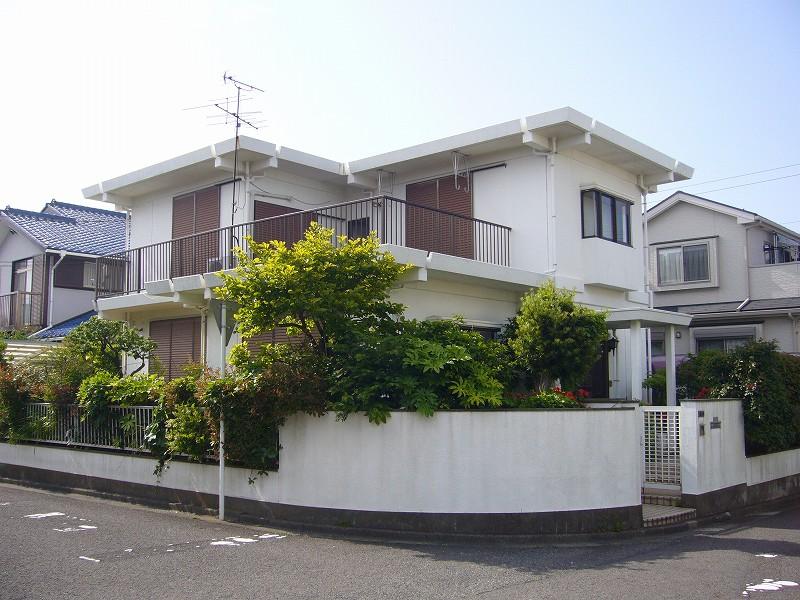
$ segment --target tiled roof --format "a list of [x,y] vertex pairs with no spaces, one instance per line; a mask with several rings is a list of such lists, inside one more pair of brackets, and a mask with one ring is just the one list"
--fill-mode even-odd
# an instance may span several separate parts
[[48,249],[87,254],[102,255],[123,251],[125,247],[125,213],[60,202],[52,200],[41,213],[8,207],[2,212],[16,225]]
[[63,338],[76,327],[97,314],[96,311],[92,310],[52,326],[39,331],[30,336],[31,339],[50,339]]

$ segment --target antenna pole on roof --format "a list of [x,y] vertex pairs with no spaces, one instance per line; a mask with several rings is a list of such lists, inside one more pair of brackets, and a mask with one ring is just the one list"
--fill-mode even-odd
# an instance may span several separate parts
[[236,79],[226,72],[223,75],[223,80],[225,84],[232,83],[236,89],[236,108],[234,113],[217,103],[213,105],[227,115],[233,117],[235,128],[235,144],[234,153],[233,176],[232,206],[231,217],[231,226],[234,225],[235,214],[238,208],[237,193],[236,195],[238,172],[238,157],[240,141],[239,137],[241,125],[244,124],[256,130],[258,129],[257,125],[243,118],[240,113],[241,95],[241,91],[250,92],[263,92],[263,90],[255,86]]

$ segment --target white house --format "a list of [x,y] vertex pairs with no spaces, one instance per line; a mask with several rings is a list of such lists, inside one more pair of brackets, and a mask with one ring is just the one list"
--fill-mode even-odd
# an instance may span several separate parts
[[65,203],[52,200],[40,213],[8,207],[0,212],[0,330],[25,330],[41,339],[61,338],[71,328],[94,313],[96,257],[102,255],[122,251],[125,247],[125,213]]
[[[104,201],[130,214],[128,251],[98,260],[98,309],[104,318],[127,320],[159,342],[159,357],[171,376],[187,361],[201,361],[218,368],[239,334],[231,333],[230,310],[215,299],[214,289],[220,282],[214,272],[232,267],[231,246],[244,244],[244,238],[296,240],[312,219],[353,237],[375,229],[386,249],[415,269],[392,293],[393,299],[407,305],[407,315],[425,320],[462,315],[468,324],[490,335],[517,311],[522,293],[551,277],[559,286],[576,290],[579,303],[609,311],[609,331],[620,343],[611,355],[603,353],[593,371],[593,396],[640,398],[645,361],[642,327],[688,325],[689,317],[674,312],[649,309],[645,283],[641,198],[660,183],[685,180],[692,176],[693,169],[571,108],[564,108],[350,162],[337,162],[253,138],[240,137],[236,182],[232,179],[236,141],[229,139],[85,188],[84,197]],[[223,345],[221,335],[232,337]]]
[[[706,349],[729,350],[749,340],[763,338],[776,340],[782,351],[800,354],[800,234],[752,212],[679,191],[648,211],[651,280],[653,284],[655,306],[693,315],[691,326],[677,328],[676,348],[679,358]],[[652,334],[651,346],[655,367],[663,366],[664,332],[656,330]]]

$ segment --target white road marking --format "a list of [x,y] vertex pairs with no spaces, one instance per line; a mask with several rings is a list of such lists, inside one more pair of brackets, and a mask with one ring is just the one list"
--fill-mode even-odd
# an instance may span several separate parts
[[0,502],[0,506],[6,506],[10,505],[10,502],[2,502],[1,504]]
[[87,560],[88,561],[99,563],[100,561],[101,560],[85,556],[79,556],[79,559]]
[[250,538],[238,537],[230,537],[226,539],[228,539],[236,542],[245,543],[253,543],[258,541]]
[[65,516],[65,513],[59,512],[52,512],[48,513],[45,513],[25,515],[25,518],[38,519],[46,518],[56,516]]
[[760,557],[769,558],[774,558],[778,556],[777,554],[761,553],[763,554],[757,554],[756,556]]
[[79,525],[79,528],[84,530],[88,530],[97,529],[97,527],[96,526],[84,525]]
[[778,591],[786,587],[794,587],[798,586],[798,583],[791,581],[782,581],[784,580],[777,581],[770,579],[765,579],[759,584],[754,584],[748,585],[745,589],[747,590],[742,594],[747,596],[747,592],[760,591]]
[[218,541],[212,541],[209,545],[216,546],[239,546],[240,544],[227,540],[220,540]]

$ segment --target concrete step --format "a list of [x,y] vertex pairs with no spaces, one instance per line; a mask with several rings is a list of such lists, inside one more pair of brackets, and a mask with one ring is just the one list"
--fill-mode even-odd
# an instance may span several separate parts
[[675,495],[642,494],[642,503],[645,504],[660,506],[679,506],[681,498],[682,497]]
[[643,524],[644,528],[661,527],[694,520],[696,517],[696,510],[694,509],[675,506],[671,506],[647,504],[643,504]]
[[13,362],[35,356],[54,347],[54,342],[46,342],[22,340],[6,340],[7,346],[5,353],[7,359]]

